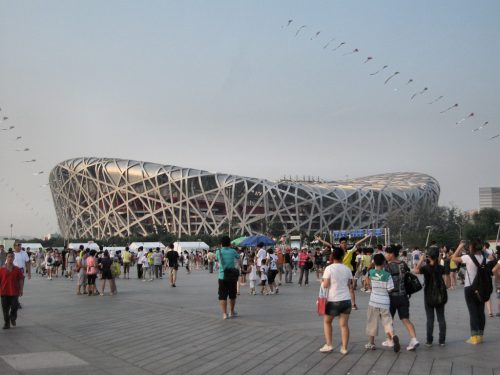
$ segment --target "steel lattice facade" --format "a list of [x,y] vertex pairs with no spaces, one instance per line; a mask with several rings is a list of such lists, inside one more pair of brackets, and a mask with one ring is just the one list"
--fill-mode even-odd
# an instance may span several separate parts
[[398,173],[384,174],[338,182],[272,181],[204,171],[196,169],[129,160],[106,158],[85,158],[72,159],[60,163],[50,172],[50,185],[61,231],[66,238],[104,238],[110,236],[134,236],[151,234],[160,227],[171,233],[196,235],[229,233],[234,236],[242,234],[262,233],[271,228],[280,229],[285,233],[302,231],[307,233],[338,229],[372,228],[383,226],[388,214],[394,212],[409,214],[419,209],[437,207],[440,190],[438,182],[428,175],[415,173]]

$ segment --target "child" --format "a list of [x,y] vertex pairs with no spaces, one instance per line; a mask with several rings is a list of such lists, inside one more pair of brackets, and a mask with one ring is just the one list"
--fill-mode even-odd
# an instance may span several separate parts
[[254,263],[253,259],[249,259],[248,262],[248,267],[249,279],[250,287],[249,294],[254,295],[256,295],[256,286],[257,276],[256,267]]
[[266,259],[262,259],[261,264],[260,270],[261,276],[260,281],[261,279],[261,294],[266,294],[267,295],[270,293],[269,292],[266,286],[267,276],[268,268],[269,268],[266,264]]
[[391,275],[383,269],[385,258],[383,254],[375,254],[373,258],[375,268],[370,270],[368,274],[371,282],[372,291],[370,298],[367,315],[367,322],[366,333],[369,338],[369,342],[364,347],[369,350],[375,350],[374,340],[378,333],[378,325],[379,319],[382,323],[385,331],[390,340],[394,343],[393,349],[396,353],[400,351],[400,345],[398,336],[394,335],[392,318],[389,309],[390,306],[389,291],[395,288]]

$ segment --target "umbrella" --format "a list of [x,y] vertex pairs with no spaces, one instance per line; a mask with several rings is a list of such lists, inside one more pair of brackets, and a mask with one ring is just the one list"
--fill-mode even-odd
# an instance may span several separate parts
[[238,238],[237,238],[231,241],[231,244],[237,246],[239,246],[241,242],[248,238],[247,236],[243,236]]
[[253,247],[258,245],[256,244],[262,243],[266,246],[274,245],[275,241],[265,236],[261,235],[255,235],[247,238],[240,243],[239,246],[246,247]]

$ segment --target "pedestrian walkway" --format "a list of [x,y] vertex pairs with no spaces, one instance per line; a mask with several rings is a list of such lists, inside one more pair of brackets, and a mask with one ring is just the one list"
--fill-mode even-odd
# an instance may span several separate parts
[[[500,318],[488,318],[484,345],[472,346],[463,343],[468,336],[468,317],[462,290],[451,291],[446,313],[448,328],[447,346],[428,348],[422,346],[415,352],[404,351],[409,338],[397,318],[395,328],[402,341],[403,351],[397,355],[390,350],[365,351],[365,329],[368,295],[358,291],[358,311],[353,311],[350,319],[351,335],[349,354],[341,357],[337,325],[334,321],[334,353],[322,354],[317,350],[323,345],[322,320],[315,314],[315,301],[319,283],[313,281],[310,286],[299,288],[296,284],[281,286],[279,295],[263,296],[250,296],[244,286],[237,302],[238,318],[222,321],[218,305],[216,275],[197,270],[190,275],[180,270],[177,288],[170,288],[166,279],[144,284],[136,279],[117,280],[119,295],[99,297],[78,296],[74,294],[75,282],[59,278],[52,281],[36,278],[27,282],[16,328],[0,332],[0,374],[52,374],[122,374],[327,374],[482,374],[500,375]],[[423,294],[412,297],[411,316],[421,342],[425,342],[425,313],[423,307]],[[379,336],[376,341],[379,346],[383,336]]]

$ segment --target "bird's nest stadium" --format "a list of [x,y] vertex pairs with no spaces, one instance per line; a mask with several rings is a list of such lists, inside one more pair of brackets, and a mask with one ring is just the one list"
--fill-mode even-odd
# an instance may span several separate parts
[[54,167],[49,176],[50,185],[60,228],[65,238],[106,238],[112,236],[134,236],[149,235],[159,228],[178,235],[217,234],[229,233],[233,236],[266,232],[271,227],[287,234],[297,232],[316,233],[328,230],[370,229],[383,226],[390,213],[410,214],[421,209],[431,209],[437,206],[440,190],[438,182],[430,176],[417,173],[390,173],[346,180],[325,182],[280,180],[276,182],[264,179],[244,177],[222,173],[214,173],[196,169],[131,160],[108,158],[83,157],[63,161]]

